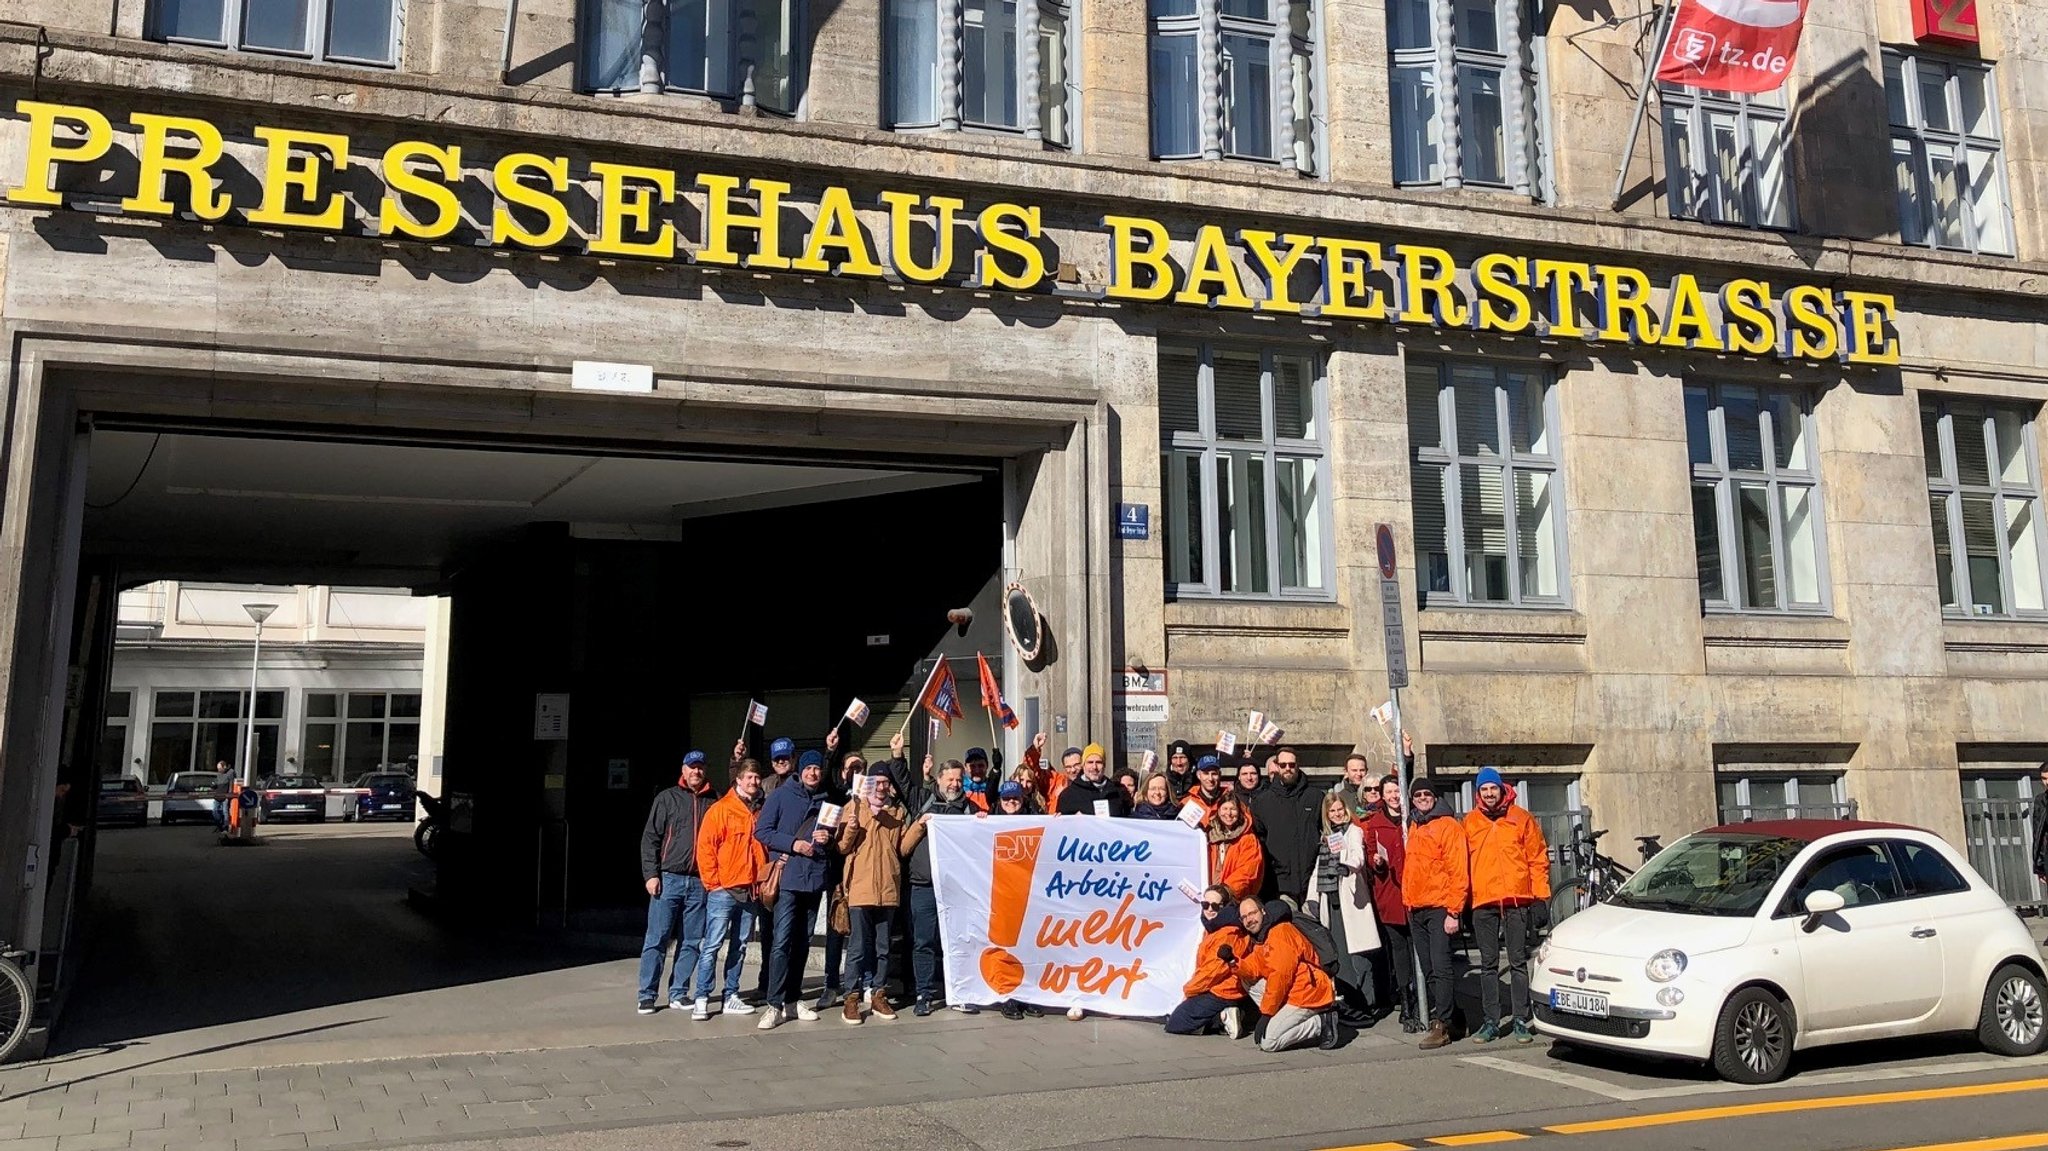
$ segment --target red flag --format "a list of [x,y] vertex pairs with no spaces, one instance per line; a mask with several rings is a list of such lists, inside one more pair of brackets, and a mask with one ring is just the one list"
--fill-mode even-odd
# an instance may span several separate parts
[[944,657],[940,657],[917,702],[933,719],[943,724],[946,732],[950,734],[952,720],[962,717],[964,713],[960,710],[956,678],[950,668],[950,662]]
[[985,655],[977,651],[977,657],[982,706],[988,711],[998,716],[1005,729],[1012,729],[1018,726],[1018,720],[1014,712],[1002,699],[1000,688]]
[[1655,75],[1659,81],[1688,87],[1749,93],[1771,92],[1782,86],[1790,73],[1808,0],[1680,0]]

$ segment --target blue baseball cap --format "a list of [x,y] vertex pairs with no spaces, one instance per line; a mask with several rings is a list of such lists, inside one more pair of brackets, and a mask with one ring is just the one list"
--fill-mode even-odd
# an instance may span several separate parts
[[795,747],[793,741],[788,738],[779,738],[770,743],[769,756],[771,760],[776,759],[791,758],[795,753]]
[[798,771],[814,766],[822,767],[824,763],[824,757],[822,753],[814,749],[803,752],[798,764]]
[[1213,755],[1204,755],[1197,760],[1194,768],[1196,772],[1221,770],[1220,763],[1217,757]]
[[1482,787],[1490,783],[1496,785],[1505,786],[1503,778],[1497,768],[1490,766],[1484,766],[1478,772],[1475,779],[1475,787]]
[[702,766],[705,762],[705,756],[702,751],[693,749],[685,755],[682,762],[683,766]]
[[1021,799],[1024,795],[1024,789],[1021,784],[1012,781],[1003,783],[998,790],[998,799]]
[[987,751],[979,747],[973,747],[968,749],[963,758],[965,762],[971,762],[977,760],[987,762],[989,758]]

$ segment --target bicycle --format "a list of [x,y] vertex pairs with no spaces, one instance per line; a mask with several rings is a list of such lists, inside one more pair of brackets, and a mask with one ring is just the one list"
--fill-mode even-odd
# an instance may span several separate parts
[[446,829],[448,812],[446,802],[437,797],[419,791],[417,797],[427,816],[417,825],[415,832],[415,846],[420,853],[431,860],[438,859],[440,834]]
[[[1598,851],[1597,843],[1606,833],[1605,828],[1588,832],[1582,824],[1574,824],[1571,841],[1566,850],[1576,872],[1576,877],[1573,881],[1575,910],[1583,910],[1598,903],[1607,902],[1635,872],[1631,869]],[[1657,837],[1638,837],[1640,842],[1648,839],[1651,844],[1643,844],[1640,849],[1645,852],[1645,860],[1655,852],[1650,849]]]
[[0,1063],[6,1062],[26,1039],[32,1019],[35,999],[34,988],[21,966],[29,954],[0,942]]

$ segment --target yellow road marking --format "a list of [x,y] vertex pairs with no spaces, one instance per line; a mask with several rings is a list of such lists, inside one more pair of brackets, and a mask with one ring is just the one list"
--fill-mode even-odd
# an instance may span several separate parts
[[2048,1131],[2007,1137],[1989,1138],[1925,1145],[1919,1147],[1895,1149],[1897,1151],[2023,1151],[2027,1149],[2048,1147]]
[[1447,1136],[1429,1139],[1428,1142],[1442,1146],[1454,1147],[1479,1145],[1527,1139],[1529,1136],[1518,1132],[1505,1130],[1498,1130]]
[[2048,1077],[2023,1080],[1870,1094],[1773,1101],[1684,1110],[1548,1126],[1542,1130],[1563,1135],[1591,1134],[1685,1123],[1872,1105],[1920,1102],[1999,1095],[2048,1089]]
[[1380,1143],[1353,1145],[1324,1149],[1324,1151],[1415,1151],[1410,1145],[1397,1142],[1378,1142]]

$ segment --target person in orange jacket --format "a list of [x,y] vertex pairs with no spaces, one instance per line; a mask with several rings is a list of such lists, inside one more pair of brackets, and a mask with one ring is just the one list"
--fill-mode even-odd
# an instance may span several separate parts
[[1458,819],[1438,803],[1436,784],[1421,778],[1411,784],[1409,805],[1412,813],[1404,863],[1403,900],[1408,909],[1412,942],[1423,969],[1428,1002],[1429,1029],[1419,1047],[1437,1049],[1450,1043],[1453,984],[1450,943],[1470,895],[1469,857],[1465,833]]
[[1209,876],[1211,882],[1227,887],[1235,899],[1258,895],[1264,878],[1264,851],[1241,799],[1229,793],[1218,801],[1207,825]]
[[1233,956],[1249,951],[1250,937],[1243,931],[1233,893],[1219,883],[1204,890],[1200,897],[1200,915],[1205,934],[1199,944],[1194,973],[1184,986],[1184,1001],[1176,1007],[1165,1023],[1165,1033],[1177,1035],[1203,1035],[1219,1029],[1232,1040],[1241,1035],[1244,992],[1236,971],[1221,953],[1227,947]]
[[1515,803],[1497,768],[1483,766],[1476,776],[1476,808],[1464,816],[1463,827],[1468,846],[1473,928],[1479,950],[1483,1023],[1471,1037],[1474,1042],[1490,1042],[1502,1036],[1499,965],[1504,940],[1510,980],[1513,1040],[1522,1045],[1534,1042],[1528,970],[1530,929],[1551,895],[1548,849],[1543,833],[1529,812]]
[[1261,1016],[1255,1032],[1257,1046],[1268,1054],[1315,1042],[1325,1050],[1337,1046],[1338,1037],[1334,982],[1322,968],[1316,946],[1292,924],[1290,910],[1279,899],[1263,905],[1254,897],[1239,902],[1239,916],[1250,939],[1250,952],[1237,957],[1236,970]]
[[705,993],[694,1000],[692,1019],[709,1019],[708,995],[715,986],[718,952],[729,940],[729,955],[724,965],[724,992],[721,1013],[747,1016],[756,1010],[740,996],[740,978],[751,925],[762,913],[754,888],[766,873],[766,853],[752,832],[764,797],[763,778],[758,762],[747,758],[737,766],[731,791],[708,808],[697,834],[696,857],[706,893],[706,934],[694,981]]

